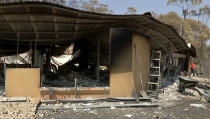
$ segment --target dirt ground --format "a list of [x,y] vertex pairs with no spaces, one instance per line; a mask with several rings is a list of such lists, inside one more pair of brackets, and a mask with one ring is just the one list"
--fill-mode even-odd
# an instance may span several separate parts
[[[210,117],[210,103],[209,103],[195,99],[190,99],[192,100],[187,99],[183,99],[182,101],[177,102],[177,105],[174,105],[169,107],[165,107],[159,106],[161,107],[141,108],[132,108],[112,109],[106,109],[86,110],[70,110],[54,112],[52,111],[38,111],[37,116],[40,116],[37,118],[54,119],[129,119],[127,118],[136,119],[209,119]],[[192,104],[200,104],[203,106],[201,107],[195,107],[190,105]],[[127,117],[124,115],[129,115],[132,117]],[[44,117],[39,117],[42,116]]]

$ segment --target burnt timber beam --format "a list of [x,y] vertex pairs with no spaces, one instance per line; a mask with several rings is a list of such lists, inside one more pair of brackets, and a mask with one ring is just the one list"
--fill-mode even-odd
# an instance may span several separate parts
[[[56,31],[58,32],[51,31],[53,32],[47,31],[37,31],[37,33],[53,33],[51,34],[57,33],[61,33],[66,34],[75,33],[75,31]],[[20,34],[33,34],[36,32],[32,31],[19,31]],[[88,32],[86,33],[97,31],[97,29],[95,30],[85,30],[79,31],[77,32],[83,33]],[[17,33],[14,31],[0,31],[0,33]]]
[[[5,19],[9,25],[11,29],[11,30],[16,31],[20,29],[16,29],[14,25],[13,27],[13,24],[8,22],[9,20],[10,19],[6,16],[4,16]],[[3,14],[4,14],[4,11],[0,9],[0,13]],[[16,37],[18,38],[18,33],[16,33]]]
[[[54,33],[55,39],[58,39],[58,33],[57,35],[58,27],[56,23],[55,25],[56,19],[55,15],[54,17],[53,15],[53,27],[55,34]],[[56,14],[55,8],[53,7],[52,9],[52,13],[55,14]]]
[[[52,42],[52,40],[59,41],[73,40],[76,38],[60,38],[58,39],[37,39],[35,40],[37,41],[41,41],[39,42],[46,41]],[[13,38],[3,38],[1,37],[0,39],[13,41],[17,41],[17,39]],[[23,41],[34,41],[35,39],[33,40],[25,39],[21,39],[20,42]]]
[[[0,23],[30,23],[35,22],[33,23],[47,24],[55,24],[59,25],[60,24],[64,24],[65,25],[66,24],[71,25],[75,25],[75,22],[63,22],[55,21],[57,22],[49,21],[39,21],[31,19],[31,21],[17,20],[2,21],[0,21]],[[80,22],[76,24],[83,25],[102,25],[113,24],[116,22],[105,22],[99,23],[101,22],[93,23],[84,23]]]
[[[77,32],[79,28],[79,25],[78,24],[80,20],[76,18],[75,19],[75,23],[74,28],[75,26],[74,32],[75,30],[74,37],[75,39],[77,36]],[[77,13],[77,16],[81,16],[81,14],[79,13]]]
[[[34,22],[31,21],[35,21],[32,16],[26,16],[30,19],[30,23],[34,31],[34,33],[35,31],[37,35],[37,29],[34,23]],[[30,9],[29,11],[28,7],[24,6],[25,9],[27,13],[30,13]],[[8,22],[9,22],[9,21],[8,20]]]

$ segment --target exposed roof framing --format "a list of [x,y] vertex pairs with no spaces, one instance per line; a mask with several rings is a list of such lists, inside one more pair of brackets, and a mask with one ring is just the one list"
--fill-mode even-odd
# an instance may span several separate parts
[[[9,22],[9,18],[6,16],[2,16],[5,18],[6,22],[10,27],[12,31],[16,31],[17,32],[17,31],[18,27],[17,29],[15,26],[12,26],[14,25]],[[3,14],[5,13],[0,9],[0,13]],[[17,38],[18,36],[16,32],[16,34]]]
[[[58,39],[58,33],[57,35],[58,28],[56,23],[55,25],[56,21],[56,17],[54,16],[53,16],[53,27],[55,34],[54,34],[56,39]],[[52,9],[52,13],[55,14],[56,14],[56,11],[54,7]]]
[[186,41],[180,37],[174,28],[157,20],[148,14],[138,15],[116,15],[93,13],[87,12],[70,8],[55,4],[43,2],[20,2],[14,3],[0,4],[0,40],[0,44],[4,44],[8,41],[15,44],[17,41],[17,35],[19,31],[20,43],[21,45],[33,43],[36,38],[39,45],[45,45],[60,44],[68,42],[72,42],[74,40],[80,40],[88,36],[95,35],[99,32],[107,30],[111,28],[120,27],[124,27],[129,28],[137,32],[144,34],[149,37],[151,41],[151,45],[154,50],[164,50],[167,52],[170,48],[171,52],[176,52],[181,51],[187,49]]

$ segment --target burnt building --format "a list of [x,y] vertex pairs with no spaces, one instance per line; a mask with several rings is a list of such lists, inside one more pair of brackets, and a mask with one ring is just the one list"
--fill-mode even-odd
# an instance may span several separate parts
[[[135,94],[142,95],[142,92],[147,92],[149,79],[151,78],[151,67],[158,69],[158,77],[160,74],[162,59],[159,57],[155,59],[153,54],[158,51],[163,57],[176,52],[186,54],[189,49],[186,43],[171,26],[163,23],[152,17],[150,13],[146,13],[141,15],[117,15],[93,13],[78,10],[56,4],[44,2],[29,2],[0,3],[0,55],[3,57],[15,55],[20,63],[6,64],[4,59],[1,65],[6,69],[1,71],[5,74],[6,96],[24,96],[41,97],[44,99],[70,98],[99,97],[131,97]],[[153,66],[152,60],[157,60],[159,65],[158,67]],[[23,58],[18,54],[28,53],[27,58]],[[65,62],[60,64],[58,61]]]

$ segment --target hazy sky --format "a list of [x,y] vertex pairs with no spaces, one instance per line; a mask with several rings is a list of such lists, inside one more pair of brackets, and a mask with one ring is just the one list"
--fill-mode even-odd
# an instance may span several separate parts
[[177,10],[175,11],[179,10],[175,7],[173,6],[167,6],[167,0],[99,0],[100,3],[104,3],[109,5],[110,9],[111,9],[117,14],[121,14],[125,13],[128,7],[131,6],[135,7],[137,9],[138,13],[142,14],[143,13],[153,11],[157,13],[166,13],[172,10]]
[[[160,13],[164,14],[169,12],[171,11],[175,11],[180,12],[180,9],[175,6],[167,6],[167,0],[99,0],[100,3],[103,3],[108,4],[111,9],[115,11],[113,12],[117,14],[121,14],[125,13],[128,7],[131,6],[135,7],[137,9],[138,13],[143,13],[153,11],[156,13],[160,14]],[[210,0],[204,0],[204,4],[206,5],[206,4],[210,5]]]
[[[132,6],[136,8],[138,14],[142,14],[146,12],[150,12],[152,11],[158,14],[165,14],[171,11],[175,11],[179,14],[181,15],[181,9],[175,6],[167,6],[167,0],[99,0],[100,3],[108,4],[110,9],[112,9],[114,12],[114,14],[124,14],[129,6]],[[210,0],[204,0],[204,2],[202,6],[205,5],[209,5],[210,7]],[[210,21],[208,25],[210,26]]]

